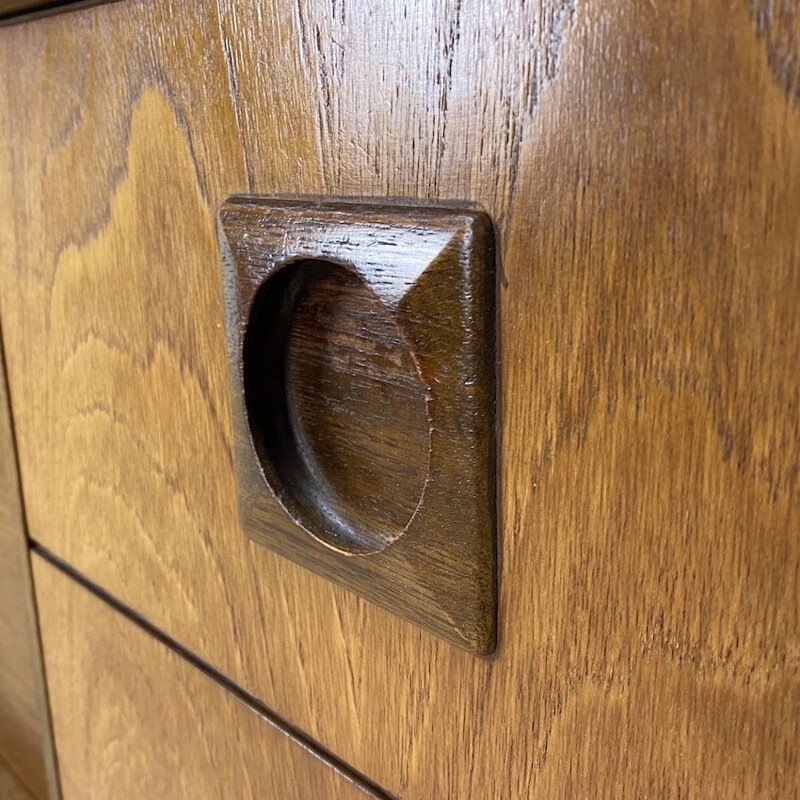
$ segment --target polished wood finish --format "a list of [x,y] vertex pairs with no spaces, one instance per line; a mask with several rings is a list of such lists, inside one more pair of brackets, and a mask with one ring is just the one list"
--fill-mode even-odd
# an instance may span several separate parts
[[[48,781],[53,782],[55,777],[45,696],[24,516],[20,495],[12,425],[9,410],[5,376],[0,346],[0,761],[5,761],[27,785],[35,796],[44,800],[48,795]],[[11,797],[11,781],[6,781],[8,788],[0,782],[0,798]],[[54,782],[50,800],[56,800],[56,788]]]
[[219,213],[241,522],[249,536],[475,652],[486,655],[494,650],[496,633],[494,298],[494,253],[492,225],[483,212],[383,204],[231,198]]
[[278,800],[304,800],[310,797],[355,800],[379,800],[303,747],[141,628],[35,554],[34,571],[41,618],[43,650],[48,672],[54,726],[65,800],[164,798],[274,798]]
[[[0,296],[31,533],[385,787],[404,797],[791,797],[800,785],[800,591],[799,299],[800,109],[775,63],[781,52],[797,53],[794,24],[775,17],[770,34],[746,0],[477,2],[387,3],[183,2],[129,2],[0,30],[0,247]],[[496,656],[481,660],[246,539],[237,525],[226,353],[215,222],[220,204],[233,192],[385,196],[479,201],[498,223],[501,258],[500,631]]]

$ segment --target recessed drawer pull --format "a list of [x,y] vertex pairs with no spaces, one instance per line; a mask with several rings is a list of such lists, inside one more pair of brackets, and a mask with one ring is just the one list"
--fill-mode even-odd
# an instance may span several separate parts
[[483,212],[420,207],[302,202],[238,196],[225,203],[220,216],[230,354],[240,516],[246,535],[479,654],[493,651],[496,633],[494,426],[494,254],[492,226]]

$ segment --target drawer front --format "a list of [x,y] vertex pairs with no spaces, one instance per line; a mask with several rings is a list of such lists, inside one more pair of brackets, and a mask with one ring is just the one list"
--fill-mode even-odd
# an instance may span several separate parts
[[138,625],[38,556],[34,556],[34,571],[57,752],[64,800],[170,798],[258,798],[288,800],[314,797],[347,800],[379,800],[379,796],[363,788],[321,760]]
[[[652,4],[631,0],[580,0],[348,3],[271,0],[125,1],[0,30],[0,243],[0,303],[31,536],[387,789],[403,797],[786,796],[800,783],[800,592],[799,270],[800,122],[796,78],[797,19],[765,13],[768,3],[722,0]],[[458,200],[481,204],[495,221],[500,249],[500,582],[498,648],[492,659],[476,658],[247,539],[238,524],[216,217],[222,202],[232,193]]]

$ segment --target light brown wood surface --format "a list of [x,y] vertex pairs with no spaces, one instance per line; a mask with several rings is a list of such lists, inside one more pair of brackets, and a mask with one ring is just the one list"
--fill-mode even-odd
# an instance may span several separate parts
[[[4,762],[28,785],[35,796],[44,799],[48,793],[48,759],[49,738],[33,591],[23,514],[20,497],[12,427],[10,419],[5,377],[0,346],[0,762]],[[12,797],[12,780],[0,777],[0,798]]]
[[65,800],[139,800],[146,797],[167,800],[226,798],[366,800],[372,796],[309,752],[140,627],[36,555],[33,562],[51,704]]
[[[792,797],[800,791],[800,317],[800,102],[797,97],[800,17],[791,2],[592,0],[286,3],[282,0],[128,1],[0,31],[0,298],[31,533],[39,540],[379,783],[404,798],[593,797]],[[497,222],[501,248],[500,640],[496,658],[481,661],[246,540],[237,525],[215,213],[232,192],[383,196],[481,202]]]

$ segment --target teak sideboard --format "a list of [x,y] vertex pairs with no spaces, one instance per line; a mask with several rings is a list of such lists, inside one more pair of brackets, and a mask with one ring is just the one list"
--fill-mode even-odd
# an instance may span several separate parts
[[800,5],[794,0],[139,0],[71,4],[0,0],[0,318],[4,372],[0,395],[0,731],[0,796],[73,799],[376,798],[479,800],[582,798],[795,798],[800,796]]

